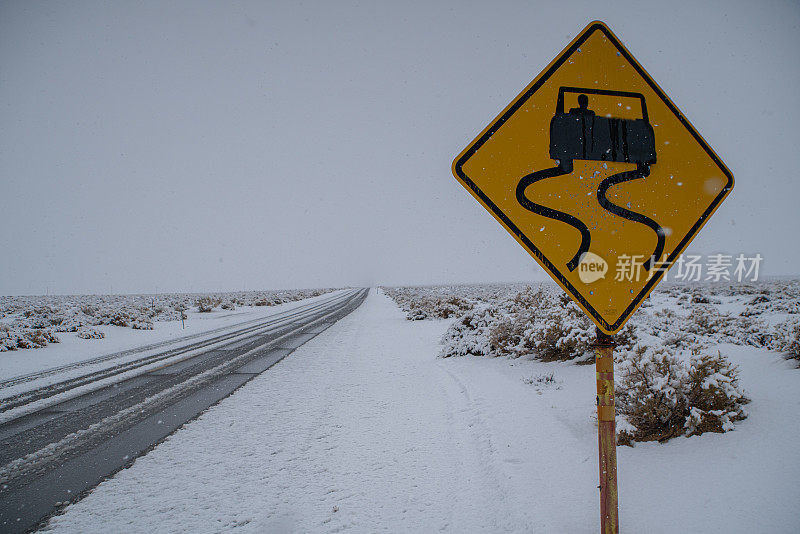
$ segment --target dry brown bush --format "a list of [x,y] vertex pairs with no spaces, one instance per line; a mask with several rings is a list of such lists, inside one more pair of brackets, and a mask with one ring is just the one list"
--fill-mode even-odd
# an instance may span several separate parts
[[638,347],[619,356],[619,379],[616,386],[616,401],[618,412],[629,426],[618,433],[618,443],[629,445],[636,441],[665,441],[676,436],[701,434],[705,432],[724,432],[733,429],[733,423],[746,417],[743,407],[749,401],[744,395],[739,385],[737,368],[720,354],[695,356],[686,364],[679,359],[666,347],[654,348]]
[[208,296],[204,296],[197,299],[195,303],[199,312],[207,313],[212,311],[214,307],[220,306],[221,299],[213,297]]

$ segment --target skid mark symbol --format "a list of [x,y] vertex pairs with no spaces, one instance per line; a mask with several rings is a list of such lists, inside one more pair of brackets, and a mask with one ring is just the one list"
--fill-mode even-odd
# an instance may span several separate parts
[[[666,232],[657,222],[644,215],[614,204],[606,196],[610,188],[619,184],[649,176],[651,164],[656,163],[655,140],[654,131],[649,122],[645,99],[640,93],[584,88],[560,87],[556,111],[550,125],[550,157],[558,162],[557,166],[528,174],[521,178],[516,189],[516,198],[524,208],[534,213],[563,222],[577,229],[581,235],[581,242],[577,252],[567,264],[568,271],[574,271],[591,244],[591,235],[586,224],[570,214],[532,202],[525,193],[528,187],[542,180],[572,173],[574,160],[606,161],[636,163],[637,169],[615,174],[604,179],[598,186],[597,199],[602,208],[619,217],[647,226],[654,231],[657,237],[657,245],[651,257],[643,266],[649,271],[652,266],[652,257],[662,257]],[[640,100],[642,119],[627,119],[597,116],[588,106],[588,94],[633,98]],[[578,107],[564,112],[564,95],[568,92],[578,92]]]

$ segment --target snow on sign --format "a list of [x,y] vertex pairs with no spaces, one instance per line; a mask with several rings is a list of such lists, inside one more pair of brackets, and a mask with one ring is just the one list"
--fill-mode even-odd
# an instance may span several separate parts
[[487,126],[453,162],[453,173],[470,192],[556,280],[607,335],[616,333],[659,281],[733,187],[733,175],[683,115],[604,23],[594,21]]

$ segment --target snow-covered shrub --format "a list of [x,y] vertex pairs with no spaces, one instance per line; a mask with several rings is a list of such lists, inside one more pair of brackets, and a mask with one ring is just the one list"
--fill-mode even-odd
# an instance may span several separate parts
[[694,356],[691,360],[688,373],[689,387],[687,394],[689,412],[685,425],[687,435],[694,435],[706,432],[725,432],[733,429],[733,423],[747,417],[742,406],[749,401],[739,387],[736,367],[718,352],[717,356],[711,355]]
[[218,306],[220,303],[220,299],[214,298],[209,296],[205,296],[197,299],[195,303],[197,307],[198,312],[206,313],[212,311],[214,307]]
[[406,313],[409,320],[416,320],[457,317],[470,309],[478,302],[495,305],[503,302],[526,286],[522,284],[486,284],[473,286],[465,285],[405,287],[381,287],[382,291],[393,300]]
[[683,433],[687,401],[684,393],[688,379],[687,369],[665,348],[656,349],[638,346],[634,351],[617,354],[621,357],[617,365],[618,381],[615,387],[615,399],[617,411],[627,424],[629,430],[620,430],[617,441],[621,444],[629,444],[633,441],[665,440]]
[[741,316],[728,316],[726,315],[720,325],[718,341],[722,342],[726,342],[738,345],[747,345],[757,347],[769,347],[772,343],[773,337],[773,333],[766,322],[760,319],[756,318]]
[[432,318],[440,318],[444,319],[457,316],[472,308],[473,304],[457,296],[451,296],[449,297],[422,297],[412,300],[409,304],[409,309],[407,315],[407,320],[422,320]]
[[717,333],[724,324],[725,319],[718,311],[715,307],[706,305],[696,305],[691,308],[688,318],[689,320],[685,328],[690,332],[702,336],[706,336]]
[[753,306],[747,305],[744,310],[740,314],[740,316],[745,317],[750,317],[760,315],[766,311],[766,307],[762,305],[758,304]]
[[686,349],[697,350],[705,348],[712,344],[727,343],[760,347],[769,346],[772,341],[772,334],[768,325],[765,321],[755,318],[721,313],[716,306],[705,304],[689,304],[687,314],[682,314],[668,308],[664,308],[653,311],[638,310],[632,320],[643,332],[659,338],[663,345],[677,349]]
[[800,321],[795,319],[785,321],[775,326],[772,347],[776,350],[787,354],[788,357],[800,360]]
[[537,349],[536,344],[532,337],[535,325],[548,314],[547,310],[555,305],[552,297],[540,289],[535,291],[529,287],[503,302],[503,313],[498,315],[497,319],[489,331],[490,344],[498,355],[504,355],[515,358],[528,354],[534,354]]
[[89,328],[84,328],[80,329],[77,333],[77,337],[84,339],[103,339],[105,336],[103,332],[94,328],[87,327]]
[[182,304],[177,304],[173,306],[173,310],[179,320],[184,320],[188,318],[188,316],[186,313],[187,308],[186,305]]
[[420,308],[412,308],[406,315],[406,319],[412,321],[426,320],[430,318],[428,313],[424,309]]
[[[547,354],[555,350],[568,351],[567,345],[572,343],[573,339],[564,339],[559,335],[554,335],[552,339],[544,339],[556,326],[564,329],[562,313],[563,309],[558,305],[559,300],[554,298],[540,289],[535,291],[528,287],[497,305],[487,332],[488,338],[488,346],[492,355],[516,358],[526,355],[547,359]],[[555,347],[562,342],[563,346]]]
[[547,307],[552,304],[553,299],[557,294],[547,291],[541,286],[536,289],[528,286],[515,294],[506,300],[509,311],[513,313],[517,313],[526,311],[537,310]]
[[92,324],[91,322],[85,321],[79,316],[78,315],[67,317],[54,329],[58,332],[74,332],[79,331],[83,327],[88,324]]
[[705,348],[711,344],[728,343],[760,347],[769,346],[772,341],[772,334],[766,322],[742,313],[739,317],[719,312],[716,307],[708,305],[693,305],[685,319],[675,315],[675,322],[667,328],[667,332],[663,339],[665,344],[673,345],[677,348]]
[[553,373],[548,373],[544,374],[541,374],[525,378],[522,379],[525,384],[539,386],[545,386],[555,384],[557,381]]
[[11,329],[8,325],[0,323],[0,352],[3,352],[11,350],[16,350],[17,346],[16,335],[12,335]]
[[[455,322],[445,334],[442,356],[471,354],[480,355],[505,356],[512,358],[527,356],[547,361],[579,359],[585,361],[591,361],[593,354],[592,344],[596,338],[595,328],[584,312],[565,295],[528,287],[493,305],[483,304],[468,312]],[[630,347],[636,340],[635,327],[628,325],[615,337],[622,347]],[[480,335],[486,338],[479,341]]]
[[123,327],[128,327],[130,324],[130,316],[126,312],[122,311],[116,311],[118,312],[113,312],[108,321],[107,324]]
[[504,355],[514,358],[533,352],[534,347],[527,345],[525,335],[528,328],[535,320],[535,310],[520,310],[515,313],[509,313],[499,314],[488,332],[489,342],[496,355]]
[[733,422],[746,418],[743,407],[748,401],[739,387],[737,369],[720,354],[716,356],[695,356],[686,364],[666,347],[655,348],[638,346],[632,351],[618,352],[618,363],[619,379],[616,385],[616,405],[622,420],[618,440],[620,444],[630,444],[634,441],[664,441],[676,436],[700,434],[704,432],[724,432],[733,429]]
[[[592,346],[596,337],[596,328],[583,311],[565,293],[555,297],[540,292],[529,292],[518,294],[511,302],[510,312],[497,321],[491,332],[491,344],[500,353],[514,358],[526,355],[545,361],[580,359],[586,361],[593,361],[594,352]],[[631,325],[626,325],[614,338],[621,347],[629,348],[636,340],[635,328]]]
[[540,395],[544,389],[552,388],[558,390],[562,389],[560,380],[555,377],[554,373],[545,373],[523,378],[523,383],[533,386]]
[[153,330],[154,327],[152,322],[145,320],[140,320],[139,319],[131,321],[130,326],[132,329],[141,330]]
[[583,357],[591,357],[593,353],[591,345],[595,339],[595,327],[583,311],[564,294],[558,301],[558,305],[549,308],[532,324],[525,334],[529,344],[533,345],[536,357],[544,361],[567,360]]
[[439,356],[443,358],[454,356],[476,355],[483,356],[492,354],[492,348],[489,341],[489,333],[497,317],[497,310],[493,306],[484,304],[477,306],[452,323],[442,338],[443,347]]
[[11,327],[5,324],[0,324],[0,352],[12,350],[43,347],[50,343],[59,343],[60,341],[56,334],[48,329]]
[[444,318],[448,318],[460,315],[474,307],[472,303],[458,296],[453,296],[443,299],[439,299],[436,303],[434,311],[437,317]]
[[24,331],[24,337],[31,342],[33,348],[43,347],[50,343],[60,343],[60,340],[55,333],[47,329],[35,329],[31,330]]

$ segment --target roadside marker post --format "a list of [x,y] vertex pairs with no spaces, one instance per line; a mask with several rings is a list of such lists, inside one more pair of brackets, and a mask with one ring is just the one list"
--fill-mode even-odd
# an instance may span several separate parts
[[614,388],[613,337],[660,281],[734,187],[733,174],[648,73],[603,22],[591,22],[453,161],[452,170],[457,180],[497,220],[596,324],[597,407],[602,534],[618,533]]

